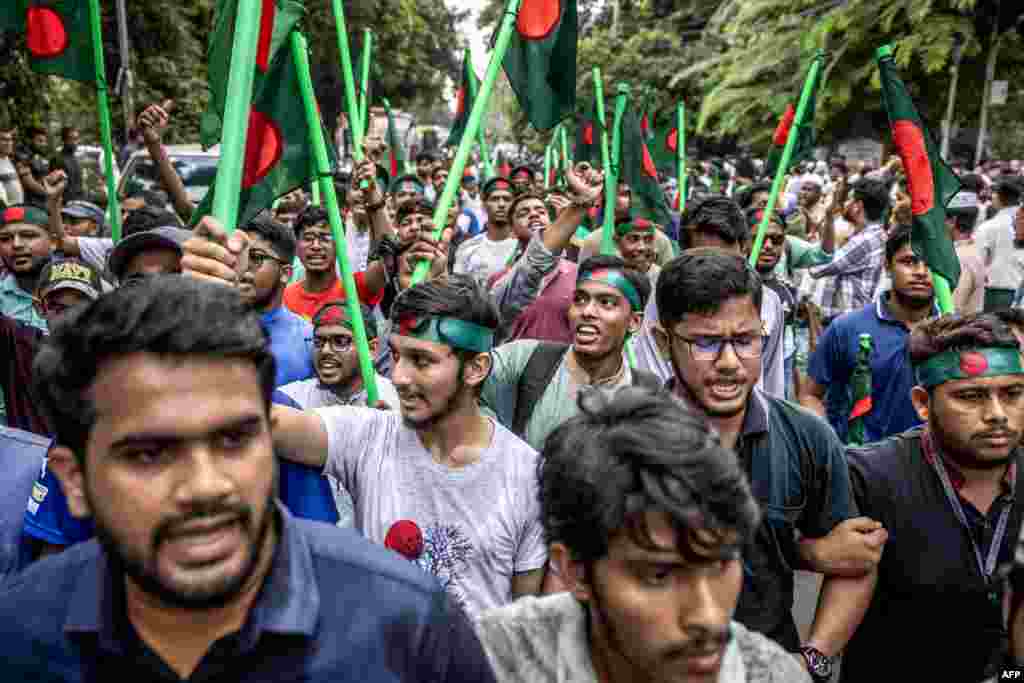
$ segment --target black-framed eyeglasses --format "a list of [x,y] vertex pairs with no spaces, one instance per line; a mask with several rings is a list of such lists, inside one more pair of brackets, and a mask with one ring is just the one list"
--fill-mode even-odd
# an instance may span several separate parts
[[354,341],[352,336],[337,334],[339,335],[314,335],[312,342],[314,347],[319,350],[324,348],[329,344],[335,350],[339,352],[346,352],[352,348]]
[[756,359],[762,356],[768,337],[767,331],[762,324],[761,334],[751,334],[723,337],[699,335],[694,337],[688,337],[669,332],[670,336],[686,342],[691,356],[695,361],[715,361],[721,356],[727,344],[731,346],[737,357],[744,359]]
[[782,246],[785,242],[786,236],[783,234],[777,234],[773,235],[765,235],[764,240],[764,244],[770,244],[776,246]]
[[299,240],[306,244],[312,244],[319,243],[325,245],[330,245],[334,242],[332,233],[318,233],[304,232]]
[[257,251],[249,252],[249,270],[259,270],[268,261],[272,261],[282,265],[284,265],[284,261],[270,254]]

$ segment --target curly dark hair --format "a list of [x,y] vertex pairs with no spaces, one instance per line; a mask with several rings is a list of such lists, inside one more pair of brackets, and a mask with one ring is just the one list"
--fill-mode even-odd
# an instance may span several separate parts
[[57,442],[71,449],[84,465],[85,446],[97,417],[89,391],[105,363],[132,353],[142,352],[174,357],[197,355],[251,360],[258,373],[268,412],[275,379],[275,363],[257,314],[249,311],[235,289],[178,275],[156,275],[142,279],[135,287],[117,289],[86,305],[69,312],[44,340],[34,359],[32,387],[36,400],[53,425]]
[[968,315],[947,314],[925,322],[914,329],[908,340],[908,351],[913,364],[919,364],[938,354],[951,349],[966,349],[980,347],[992,347],[1019,348],[1019,344],[1008,323],[1017,322],[1011,319],[1011,315],[988,313],[977,313]]
[[498,310],[492,298],[479,282],[469,275],[454,274],[424,281],[405,290],[399,294],[392,305],[390,313],[391,320],[395,322],[410,317],[450,317],[488,328],[495,329],[499,327],[500,319]]
[[289,266],[293,263],[296,254],[297,244],[296,238],[292,231],[284,224],[275,220],[265,213],[261,213],[240,228],[250,235],[263,239],[271,244],[285,264]]
[[296,240],[301,240],[303,231],[306,227],[329,223],[329,217],[326,209],[317,205],[309,205],[296,217],[293,229]]
[[[588,566],[607,555],[612,537],[623,531],[644,548],[652,546],[642,513],[655,510],[667,514],[676,528],[679,551],[686,558],[705,558],[714,552],[724,555],[735,552],[752,538],[760,520],[760,513],[736,454],[722,445],[715,430],[702,418],[662,390],[630,385],[613,392],[594,389],[579,394],[579,414],[558,427],[546,440],[538,470],[541,517],[548,542],[564,543],[574,558]],[[696,533],[711,532],[714,547]]]

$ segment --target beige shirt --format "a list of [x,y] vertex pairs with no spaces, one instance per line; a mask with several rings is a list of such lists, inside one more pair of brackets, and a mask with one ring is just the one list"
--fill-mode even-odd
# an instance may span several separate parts
[[959,281],[953,294],[956,311],[962,314],[967,314],[981,312],[983,306],[984,292],[987,280],[987,269],[979,247],[973,238],[955,242],[955,249],[960,262],[961,272]]

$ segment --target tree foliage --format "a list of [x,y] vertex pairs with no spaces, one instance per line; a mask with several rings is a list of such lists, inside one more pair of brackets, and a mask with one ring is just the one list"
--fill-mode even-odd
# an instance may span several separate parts
[[[463,17],[447,8],[444,3],[427,0],[345,0],[347,24],[354,60],[361,46],[364,26],[374,31],[374,97],[386,96],[395,107],[429,109],[442,103],[444,77],[457,73],[461,44],[455,26]],[[206,45],[216,0],[186,0],[179,2],[128,0],[128,29],[135,80],[134,97],[137,109],[149,103],[171,99],[175,100],[174,123],[167,139],[172,143],[197,141],[199,118],[206,104]],[[98,139],[94,88],[35,74],[28,69],[22,38],[0,44],[0,121],[10,121],[19,126],[38,124],[57,126],[68,123],[80,127],[87,142]],[[337,35],[330,1],[307,1],[307,14],[303,27],[309,39],[315,86],[325,119],[330,126],[343,104]],[[103,2],[103,26],[108,83],[112,91],[120,63],[114,2]],[[115,138],[124,134],[120,99],[110,92]]]

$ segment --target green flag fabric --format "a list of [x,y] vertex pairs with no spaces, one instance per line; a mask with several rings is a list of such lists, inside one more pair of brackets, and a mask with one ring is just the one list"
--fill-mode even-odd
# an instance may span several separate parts
[[577,48],[577,0],[522,0],[518,12],[513,33],[503,63],[505,72],[521,107],[531,124],[539,131],[548,131],[575,111]]
[[398,133],[390,103],[386,100],[382,100],[386,110],[387,122],[387,142],[389,153],[389,173],[391,178],[396,178],[404,172],[405,155],[403,149],[402,142],[399,138]]
[[[277,56],[264,76],[250,113],[237,224],[243,226],[263,210],[270,207],[276,199],[304,185],[312,179],[314,166],[307,123],[296,68],[290,50],[283,50]],[[193,215],[193,222],[211,212],[215,188],[211,187]],[[338,166],[334,145],[327,145],[331,168]]]
[[462,137],[468,123],[470,115],[480,88],[480,81],[474,70],[470,51],[467,49],[464,54],[461,82],[456,94],[456,111],[454,120],[445,146],[456,147],[460,144]]
[[664,227],[669,226],[671,220],[669,206],[659,182],[657,170],[643,135],[639,113],[631,108],[627,108],[621,123],[621,136],[619,180],[628,184],[631,190],[631,216],[645,218]]
[[655,127],[648,143],[650,152],[657,168],[666,172],[671,175],[675,175],[679,137],[677,128],[674,122],[666,121],[659,126]]
[[891,55],[878,59],[883,98],[888,114],[894,143],[902,162],[907,179],[913,217],[912,244],[915,252],[933,271],[946,279],[951,289],[955,289],[959,280],[960,266],[953,243],[945,227],[946,206],[960,189],[960,183],[956,176],[941,158],[938,148],[903,83]]
[[25,0],[4,0],[4,2],[0,2],[0,33],[9,33],[21,34],[25,32],[26,24],[26,5]]
[[[820,76],[821,70],[819,69],[814,83],[804,119],[797,132],[797,139],[790,161],[790,168],[799,163],[813,158],[814,149],[816,145],[816,135],[814,125],[817,93],[820,82]],[[796,107],[791,103],[787,107],[780,120],[772,139],[772,145],[767,158],[765,168],[765,176],[774,177],[781,162],[783,152],[795,121]]]
[[96,83],[96,71],[88,2],[84,0],[0,0],[0,32],[12,32],[24,35],[30,66],[36,73],[53,75],[86,83]]
[[594,166],[602,165],[601,150],[601,127],[597,109],[596,99],[592,104],[589,116],[578,116],[577,120],[574,159],[578,162],[586,162]]
[[218,0],[214,16],[214,25],[208,45],[208,87],[210,94],[209,102],[200,122],[200,141],[205,149],[220,143],[222,123],[230,66],[236,15],[240,4],[251,11],[260,8],[261,17],[256,59],[256,72],[253,85],[254,101],[257,97],[272,65],[283,47],[287,52],[286,40],[304,13],[304,3],[298,0],[247,0],[243,3],[238,0]]

